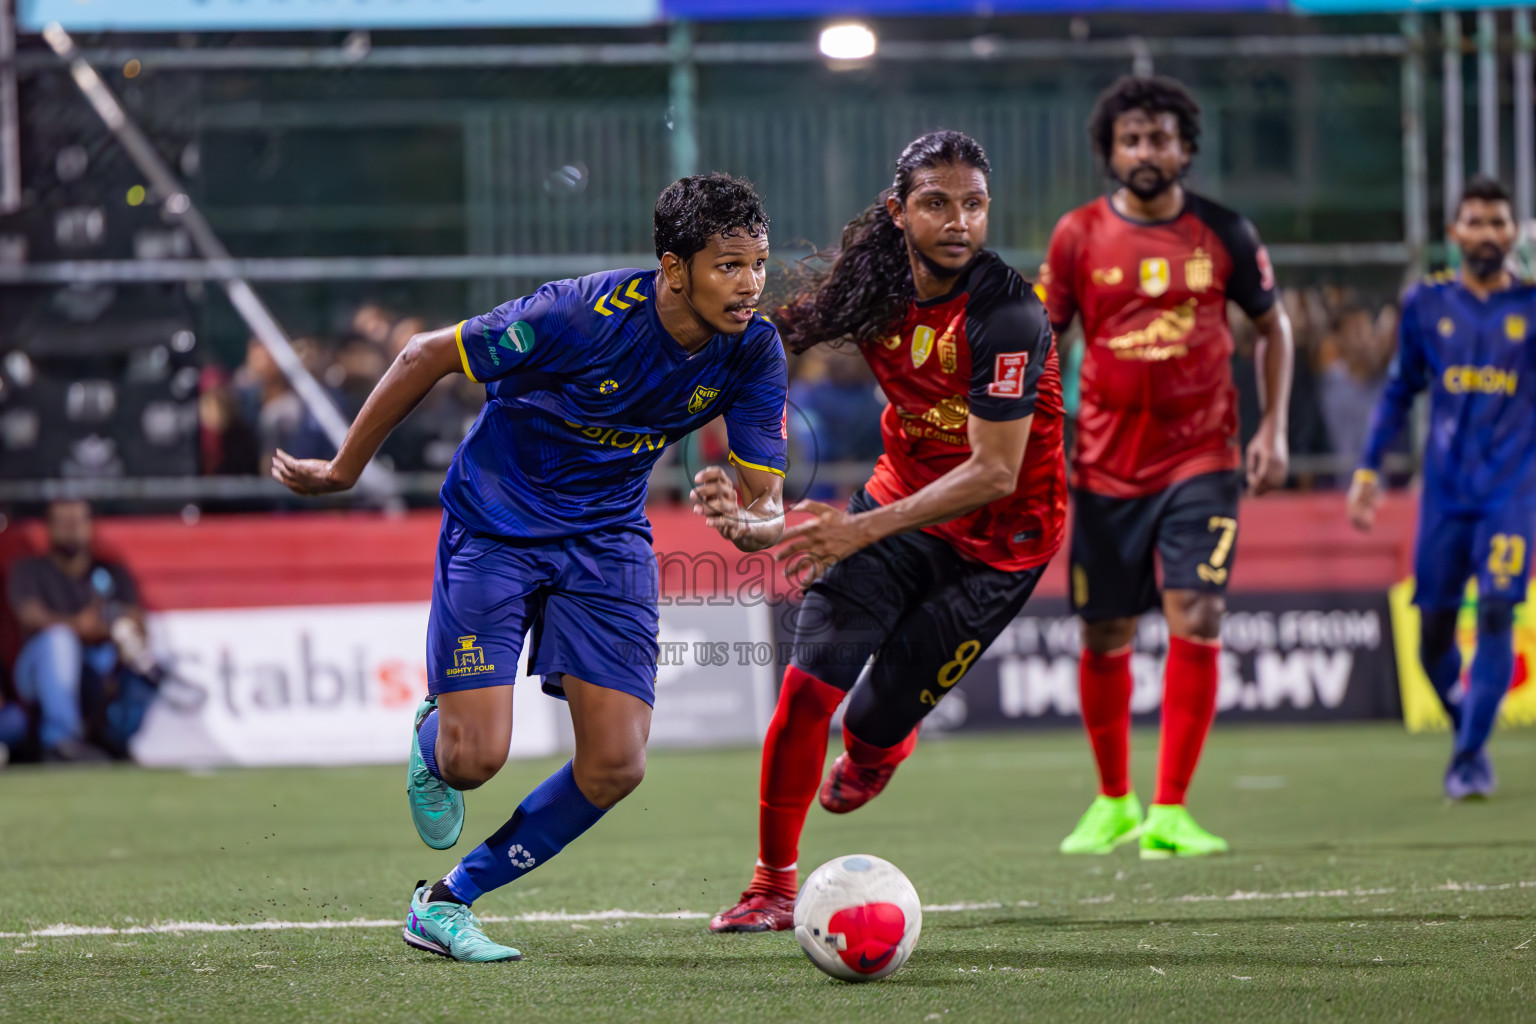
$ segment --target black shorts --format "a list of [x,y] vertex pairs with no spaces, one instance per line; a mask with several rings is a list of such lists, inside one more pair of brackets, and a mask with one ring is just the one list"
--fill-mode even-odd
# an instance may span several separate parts
[[[872,656],[870,684],[881,699],[912,703],[921,714],[932,708],[1019,613],[1041,577],[1044,566],[1007,572],[962,557],[946,541],[916,531],[888,537],[853,554],[808,588],[797,613],[792,664],[845,692],[851,689]],[[862,489],[851,498],[847,509],[854,514],[878,506]]]
[[1074,521],[1071,540],[1071,598],[1074,611],[1088,622],[1134,617],[1161,605],[1154,564],[1154,551],[1161,563],[1163,588],[1224,594],[1234,562],[1238,505],[1242,487],[1241,475],[1231,470],[1195,476],[1152,495],[1122,500],[1074,488]]

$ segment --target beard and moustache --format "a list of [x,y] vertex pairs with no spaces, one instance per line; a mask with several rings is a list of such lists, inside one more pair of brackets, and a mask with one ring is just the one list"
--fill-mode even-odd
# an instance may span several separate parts
[[1508,253],[1491,242],[1485,242],[1470,248],[1462,247],[1462,256],[1465,263],[1475,278],[1485,280],[1495,277],[1503,269]]
[[979,255],[979,248],[973,250],[971,257],[963,267],[956,269],[948,267],[938,262],[929,256],[922,250],[909,230],[903,229],[903,236],[909,252],[915,254],[919,260],[935,278],[941,280],[958,276],[966,271]]
[[88,545],[71,541],[65,541],[51,540],[50,549],[64,559],[73,559],[82,553]]
[[1187,164],[1172,176],[1167,175],[1159,168],[1150,164],[1139,164],[1123,177],[1116,176],[1117,183],[1128,190],[1140,200],[1146,202],[1158,197],[1170,189],[1184,177],[1187,171]]

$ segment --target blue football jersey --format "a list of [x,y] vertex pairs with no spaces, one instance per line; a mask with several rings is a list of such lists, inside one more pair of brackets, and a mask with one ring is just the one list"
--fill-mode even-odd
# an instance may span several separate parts
[[454,456],[440,495],[445,509],[475,532],[518,538],[557,539],[607,527],[633,528],[650,536],[644,506],[650,472],[665,448],[719,415],[726,420],[731,462],[783,474],[786,468],[786,358],[776,329],[756,316],[741,335],[717,335],[691,355],[664,329],[656,312],[655,271],[625,269],[546,284],[532,294],[460,323],[456,335],[465,373],[486,385],[487,402]]
[[1387,448],[1401,429],[1417,392],[1430,389],[1430,411],[1424,458],[1425,493],[1447,511],[1480,512],[1507,501],[1536,499],[1536,337],[1536,286],[1520,282],[1481,301],[1454,278],[1443,274],[1413,287],[1404,298],[1398,348],[1387,385],[1377,407],[1361,467],[1377,471]]

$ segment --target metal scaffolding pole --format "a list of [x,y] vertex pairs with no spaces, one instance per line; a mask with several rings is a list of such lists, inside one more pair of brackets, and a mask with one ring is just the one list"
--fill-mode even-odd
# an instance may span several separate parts
[[[232,264],[231,255],[144,133],[128,115],[94,69],[80,57],[71,36],[55,22],[43,32],[51,48],[69,66],[76,85],[150,185],[166,212],[182,224],[198,250],[210,261]],[[232,304],[270,355],[331,442],[339,448],[349,427],[315,378],[304,367],[281,326],[244,278],[232,275],[222,281]],[[394,492],[391,474],[375,462],[370,462],[358,483],[365,492],[384,496]]]
[[1515,55],[1513,61],[1514,135],[1515,157],[1515,191],[1517,216],[1523,225],[1536,217],[1536,99],[1533,94],[1533,53],[1536,43],[1533,39],[1531,11],[1523,8],[1514,12]]
[[10,0],[0,0],[0,214],[11,213],[19,209],[21,204],[20,136],[16,68],[15,4]]
[[1478,81],[1479,173],[1495,178],[1499,177],[1499,103],[1497,37],[1497,15],[1493,10],[1484,9],[1477,12]]
[[[80,51],[93,66],[113,68],[137,58],[146,71],[358,69],[672,65],[675,59],[674,43],[645,42],[580,45],[376,46],[362,53],[342,47],[117,48]],[[1028,60],[1070,62],[1085,60],[1125,61],[1145,58],[1399,57],[1404,52],[1404,40],[1395,34],[1352,35],[1123,38],[1076,40],[1041,39],[881,40],[879,60],[925,63]],[[815,40],[800,42],[692,42],[690,53],[695,64],[765,64],[810,63],[823,61]],[[58,65],[48,54],[26,51],[18,56],[17,68],[24,72],[51,71]]]
[[669,126],[671,130],[671,152],[673,178],[681,178],[695,173],[698,165],[697,102],[697,73],[694,56],[692,26],[686,22],[680,22],[672,27],[670,38],[671,61]]
[[1424,272],[1427,259],[1427,168],[1426,143],[1423,120],[1424,94],[1424,50],[1421,18],[1417,12],[1402,16],[1402,30],[1407,45],[1402,58],[1401,85],[1401,109],[1403,144],[1403,163],[1404,233],[1410,271],[1416,274]]
[[1443,87],[1443,218],[1447,223],[1451,221],[1462,191],[1464,182],[1464,103],[1462,73],[1463,64],[1461,24],[1461,14],[1455,10],[1442,13],[1443,59],[1442,69]]

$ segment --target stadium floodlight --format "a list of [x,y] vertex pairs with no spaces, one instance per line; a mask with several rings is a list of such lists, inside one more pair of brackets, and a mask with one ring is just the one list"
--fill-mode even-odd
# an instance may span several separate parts
[[823,28],[819,38],[819,51],[829,59],[846,61],[861,60],[872,56],[876,52],[877,42],[875,34],[869,27],[861,23],[840,23]]

